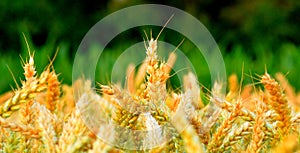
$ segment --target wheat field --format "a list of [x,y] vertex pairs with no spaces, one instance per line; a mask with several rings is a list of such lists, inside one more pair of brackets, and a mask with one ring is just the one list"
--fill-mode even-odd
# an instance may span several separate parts
[[[216,82],[211,90],[204,91],[193,72],[184,75],[182,91],[175,91],[166,87],[167,80],[171,77],[170,73],[176,60],[176,53],[171,53],[167,61],[161,61],[157,54],[157,40],[151,39],[147,41],[145,62],[135,71],[136,65],[128,65],[126,87],[115,84],[104,85],[100,83],[97,91],[93,89],[89,80],[83,79],[77,80],[71,87],[60,82],[51,61],[41,74],[37,74],[34,59],[34,54],[29,51],[29,58],[23,62],[24,74],[25,78],[17,88],[0,96],[0,152],[40,152],[55,153],[87,152],[92,153],[147,152],[151,153],[174,152],[200,153],[205,152],[245,152],[250,153],[267,152],[286,153],[300,152],[299,136],[300,112],[300,94],[295,92],[293,88],[281,73],[276,74],[274,78],[267,73],[253,77],[253,84],[243,85],[235,73],[229,77],[227,93],[223,94],[221,90],[224,82]],[[156,139],[150,139],[144,143],[138,136],[132,145],[133,149],[127,149],[109,144],[98,138],[94,131],[87,127],[76,107],[76,98],[74,98],[74,88],[81,90],[78,96],[86,94],[91,98],[99,96],[106,112],[114,123],[125,129],[136,130],[154,129],[166,125],[171,135],[170,139],[164,143],[151,148],[146,148],[144,144],[155,143]],[[124,144],[128,141],[125,133],[119,133],[119,138],[113,141]],[[147,108],[149,116],[140,112],[143,108]],[[109,131],[109,129],[96,129],[100,130]],[[204,105],[205,100],[210,102]],[[202,97],[200,93],[206,93]]]

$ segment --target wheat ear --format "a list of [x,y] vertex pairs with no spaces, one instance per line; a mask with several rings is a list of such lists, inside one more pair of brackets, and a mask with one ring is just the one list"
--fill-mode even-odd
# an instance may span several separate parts
[[25,65],[24,67],[25,81],[22,81],[22,88],[15,91],[12,97],[3,103],[5,104],[0,105],[0,115],[3,117],[10,117],[11,114],[15,111],[19,110],[20,108],[20,104],[30,101],[35,98],[37,94],[46,91],[47,87],[47,83],[49,76],[49,71],[44,71],[39,78],[36,78],[33,58],[31,55],[28,63],[24,64]]
[[7,128],[11,130],[11,131],[23,133],[21,134],[26,135],[32,138],[37,138],[41,137],[39,135],[40,131],[39,130],[34,128],[34,127],[27,125],[29,126],[24,126],[17,124],[9,122],[5,119],[1,117],[0,118],[0,122],[1,128]]
[[192,153],[196,152],[198,153],[202,153],[204,152],[202,144],[194,128],[190,125],[188,121],[185,117],[185,114],[181,111],[182,112],[177,112],[177,113],[174,117],[172,123],[173,121],[173,124],[178,131],[182,131],[180,134],[184,142],[185,149],[187,153]]
[[233,146],[243,139],[245,137],[251,134],[253,128],[249,122],[246,122],[244,123],[240,126],[237,128],[233,128],[233,130],[228,137],[225,138],[224,142],[225,143],[221,146],[220,151],[224,152],[229,150],[233,148]]
[[247,152],[258,153],[259,153],[262,148],[263,144],[263,142],[265,135],[263,128],[265,123],[265,113],[267,109],[263,104],[264,103],[258,100],[257,102],[256,111],[256,116],[255,123],[253,127],[253,131],[252,138],[250,144],[247,148]]
[[47,85],[46,102],[46,106],[52,113],[56,108],[57,102],[59,99],[61,93],[60,88],[60,83],[58,79],[58,77],[55,72],[56,71],[51,71],[49,74],[48,80],[47,81]]
[[279,81],[286,94],[287,98],[288,99],[290,103],[297,112],[300,108],[300,104],[297,101],[295,90],[289,83],[288,81],[282,73],[277,73],[275,76]]
[[291,124],[291,111],[286,97],[282,89],[279,84],[275,80],[271,78],[269,74],[265,73],[267,74],[263,75],[261,81],[264,85],[266,89],[270,95],[270,101],[269,103],[272,107],[279,115],[279,121],[281,122],[278,126],[281,133],[281,135],[285,135],[289,133],[290,128]]
[[229,131],[232,127],[233,122],[236,120],[239,115],[240,111],[242,108],[242,101],[238,100],[232,111],[229,115],[229,117],[225,119],[221,125],[217,130],[216,133],[213,134],[213,138],[212,139],[208,145],[208,149],[213,152],[218,150],[223,143],[224,138],[228,133]]
[[38,127],[41,132],[40,133],[42,142],[43,142],[45,151],[51,153],[55,151],[55,145],[57,141],[57,135],[55,130],[55,126],[57,119],[56,115],[52,114],[45,106],[40,104],[37,102],[36,102],[32,105],[35,110],[36,110],[37,114],[36,116],[37,120],[36,123],[36,127]]
[[84,135],[86,134],[87,128],[82,120],[80,116],[80,112],[77,110],[73,110],[70,117],[69,117],[67,122],[63,124],[63,129],[61,134],[58,140],[58,144],[56,147],[56,152],[66,152],[69,148],[69,147],[74,145],[77,139],[78,139]]

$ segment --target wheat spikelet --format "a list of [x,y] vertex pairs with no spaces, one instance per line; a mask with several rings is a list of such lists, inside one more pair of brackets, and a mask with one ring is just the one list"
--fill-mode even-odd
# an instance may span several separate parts
[[23,64],[25,65],[23,66],[25,79],[27,84],[29,84],[36,79],[35,74],[36,76],[36,72],[34,64],[34,55],[30,55],[29,57],[29,61]]
[[[272,110],[269,110],[264,113],[265,118],[264,122],[262,129],[265,133],[266,137],[263,138],[266,140],[272,140],[277,136],[273,135],[276,133],[274,127],[277,127],[270,124],[277,122],[278,119],[279,121],[279,115]],[[257,117],[257,114],[246,109],[242,108],[239,114],[239,118],[243,119],[244,121],[248,122],[253,126]],[[234,108],[232,107],[234,107],[231,103],[226,101],[220,102],[220,99],[216,98],[215,97],[215,102],[223,109],[227,110],[228,112],[232,112]]]

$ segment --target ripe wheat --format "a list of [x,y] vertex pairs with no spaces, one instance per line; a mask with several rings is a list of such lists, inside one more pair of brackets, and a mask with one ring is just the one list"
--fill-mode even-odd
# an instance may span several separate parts
[[[265,91],[255,86],[247,85],[243,88],[239,85],[237,75],[229,77],[229,92],[225,95],[218,91],[222,88],[222,83],[216,83],[211,93],[203,91],[200,87],[194,74],[190,72],[184,76],[183,91],[173,90],[165,85],[171,76],[170,72],[176,60],[176,56],[174,52],[170,54],[167,62],[161,61],[157,53],[157,40],[152,38],[147,43],[146,58],[139,68],[132,64],[128,66],[126,88],[116,84],[106,85],[100,85],[100,94],[93,90],[89,80],[82,79],[74,82],[72,86],[62,85],[61,84],[51,62],[40,75],[36,72],[34,62],[34,55],[29,53],[29,60],[23,63],[25,80],[22,81],[22,86],[0,97],[0,152],[87,152],[91,153],[98,152],[108,153],[135,152],[148,152],[152,153],[165,152],[185,152],[189,153],[214,152],[300,152],[299,138],[300,124],[299,97],[283,75],[276,75],[283,87],[267,73],[261,76],[260,83],[264,85]],[[106,114],[117,127],[111,129],[107,128],[91,129],[86,126],[75,106],[75,99],[88,100],[93,99],[95,103],[101,102],[102,108],[95,108],[87,105],[85,110],[101,110],[97,116]],[[115,142],[125,146],[114,146],[97,137],[96,133],[105,133],[109,135],[112,130],[116,131],[117,138]],[[147,149],[148,144],[155,144],[161,139],[162,135],[150,131],[154,129],[159,129],[165,127],[169,137],[168,141]],[[133,130],[145,130],[149,131],[146,135],[147,139],[138,133],[121,133],[122,129],[126,131]],[[124,148],[130,142],[131,149]],[[73,89],[79,93],[74,97]],[[209,104],[204,105],[205,100],[209,100]],[[201,96],[200,92],[205,93],[205,97]]]

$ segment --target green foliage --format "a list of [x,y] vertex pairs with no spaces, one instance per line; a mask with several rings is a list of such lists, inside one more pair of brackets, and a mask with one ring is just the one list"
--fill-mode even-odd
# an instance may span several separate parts
[[[227,3],[215,0],[203,1],[189,0],[188,4],[180,1],[173,1],[172,3],[160,2],[169,5],[174,6],[187,11],[196,17],[205,24],[216,40],[220,47],[225,61],[227,74],[236,73],[241,77],[243,64],[245,74],[262,74],[266,67],[271,74],[278,72],[288,73],[287,77],[296,88],[300,89],[300,80],[298,79],[300,64],[300,42],[298,37],[300,34],[299,26],[300,22],[299,14],[300,10],[300,2],[297,0],[289,0],[285,1],[277,0],[250,0],[234,1]],[[8,69],[7,66],[12,70],[19,84],[23,72],[18,53],[25,59],[28,55],[28,51],[21,33],[24,33],[28,39],[30,47],[35,53],[35,59],[37,67],[37,71],[40,72],[53,57],[58,48],[58,54],[54,64],[56,71],[60,74],[59,78],[65,83],[71,84],[72,78],[72,71],[73,57],[81,40],[90,27],[106,15],[112,12],[127,6],[144,3],[146,0],[123,1],[109,0],[90,3],[66,0],[62,1],[56,1],[42,0],[38,1],[30,0],[24,1],[18,0],[14,1],[6,0],[1,0],[0,3],[0,69],[1,73],[0,86],[0,94],[10,89],[9,85],[16,86]],[[103,83],[110,82],[109,75],[115,61],[124,49],[131,45],[133,41],[141,41],[144,36],[141,29],[154,29],[153,35],[156,29],[160,30],[160,27],[140,27],[137,32],[133,30],[111,44],[102,55],[101,66],[97,66],[96,80]],[[200,81],[206,86],[211,87],[210,76],[207,64],[205,60],[199,52],[195,52],[195,46],[187,40],[180,48],[188,57],[196,68],[196,72]],[[173,33],[165,29],[164,34],[159,39],[163,41],[169,42],[176,46],[183,39],[180,37],[170,37]],[[246,76],[246,82],[251,83],[251,78]]]
[[[266,67],[270,74],[274,75],[276,72],[280,72],[288,74],[287,77],[292,84],[299,90],[300,85],[300,81],[298,78],[300,66],[300,47],[290,43],[283,43],[279,49],[278,47],[279,53],[275,54],[262,44],[255,44],[257,55],[254,57],[247,55],[241,45],[235,45],[230,52],[224,53],[225,52],[222,47],[223,55],[226,68],[227,74],[237,73],[241,78],[243,65],[244,65],[244,76],[247,84],[253,82],[248,75],[263,74]],[[36,67],[38,72],[41,72],[53,57],[58,47],[57,57],[54,62],[54,68],[59,75],[59,79],[68,84],[71,84],[72,79],[73,59],[69,56],[68,51],[69,46],[65,43],[63,43],[58,46],[45,45],[45,46],[37,48],[33,46],[29,39],[31,50],[34,50]],[[20,77],[23,79],[23,70],[19,57],[14,54],[4,54],[0,56],[0,68],[3,77],[0,80],[0,94],[10,89],[9,85],[16,86],[8,69],[7,66],[11,69],[19,84]],[[109,49],[105,49],[98,62],[96,69],[96,81],[103,83],[110,83],[110,74],[115,62],[125,48],[131,44],[126,42],[123,44]],[[182,45],[183,46],[179,48],[184,51],[194,66],[200,82],[207,87],[211,87],[210,76],[209,70],[206,62],[199,51],[198,53],[192,45],[187,42]],[[23,43],[24,48],[20,56],[25,60],[28,58],[28,52]],[[92,57],[96,55],[97,50],[95,50],[90,52]],[[125,65],[123,69],[127,69]]]

